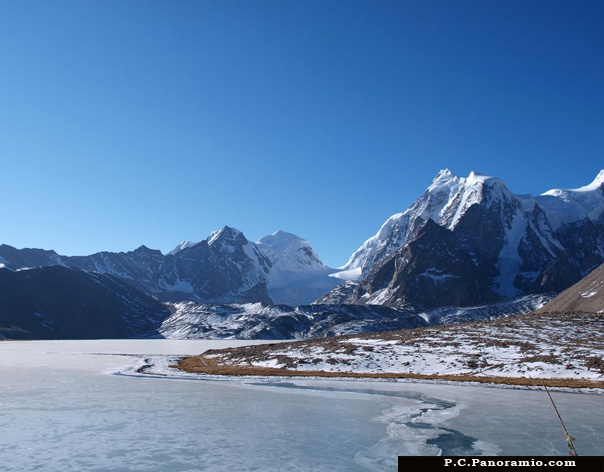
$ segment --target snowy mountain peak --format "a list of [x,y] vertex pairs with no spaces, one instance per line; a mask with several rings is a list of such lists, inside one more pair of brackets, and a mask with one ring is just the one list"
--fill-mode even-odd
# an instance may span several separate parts
[[590,184],[586,186],[584,186],[574,190],[574,191],[579,192],[591,191],[599,189],[604,183],[604,170],[601,170],[596,177],[594,181]]
[[273,245],[286,245],[293,241],[303,241],[307,243],[309,242],[292,233],[290,233],[280,230],[279,230],[269,235],[267,235],[259,239],[257,243],[265,243]]
[[259,250],[267,257],[271,264],[270,272],[268,276],[268,293],[275,303],[293,305],[308,304],[326,293],[337,285],[341,281],[328,276],[336,271],[324,265],[308,241],[294,234],[282,231],[278,231],[272,234],[262,237],[255,243]]
[[443,169],[439,171],[439,172],[433,180],[431,186],[436,184],[441,185],[446,182],[453,178],[459,178],[448,169]]
[[273,234],[265,236],[259,239],[256,244],[265,255],[270,259],[274,266],[282,269],[297,270],[301,268],[320,267],[324,267],[324,265],[308,241],[294,234],[279,230]]
[[465,178],[459,178],[446,169],[440,171],[429,187],[408,209],[389,218],[374,237],[369,239],[353,254],[345,268],[347,274],[356,271],[359,277],[357,287],[347,291],[339,287],[325,298],[343,303],[355,303],[429,306],[425,303],[432,295],[434,304],[481,304],[528,294],[558,291],[604,260],[604,170],[590,184],[574,190],[552,190],[538,197],[514,194],[501,179],[472,172]]
[[490,176],[483,175],[477,172],[471,171],[469,175],[466,179],[466,186],[472,186],[478,184],[482,185],[487,184],[491,184],[501,182],[500,179]]
[[472,171],[467,178],[463,179],[464,183],[463,188],[459,195],[459,204],[456,211],[456,216],[446,225],[450,228],[454,227],[459,219],[471,205],[484,202],[488,205],[500,200],[513,198],[513,194],[509,190],[503,180],[495,177],[483,175]]
[[461,181],[464,181],[460,177],[454,174],[448,169],[444,169],[439,172],[430,185],[427,190],[428,193],[433,193],[437,192],[448,191],[452,188],[458,186]]
[[598,174],[593,182],[588,185],[574,189],[553,189],[545,192],[536,198],[540,206],[546,211],[548,219],[553,229],[559,229],[562,225],[575,223],[583,220],[586,218],[593,221],[598,221],[604,214],[604,170],[601,170]]
[[234,228],[225,225],[222,229],[212,232],[209,236],[207,240],[208,245],[211,246],[218,242],[234,241],[238,239],[242,236],[242,232]]
[[447,168],[439,172],[425,192],[405,211],[391,216],[374,236],[368,239],[350,258],[348,262],[343,268],[348,271],[361,268],[363,276],[379,262],[410,241],[427,220],[432,220],[440,226],[453,230],[473,205],[479,204],[499,209],[499,211],[508,206],[518,207],[513,201],[515,197],[501,179],[472,172],[465,178],[457,176]]
[[199,242],[188,241],[190,240],[185,240],[180,243],[172,250],[167,254],[169,255],[173,255],[181,251],[182,250],[195,246]]
[[581,192],[591,192],[600,188],[604,183],[604,170],[601,170],[596,177],[590,184],[574,189],[552,189],[545,192],[540,195],[543,196],[547,196],[562,197],[568,200],[570,193]]
[[500,178],[484,175],[474,171],[471,171],[468,177],[464,178],[457,176],[448,169],[444,169],[439,172],[430,185],[427,190],[427,192],[441,191],[444,189],[449,189],[458,187],[460,183],[468,188],[476,186],[482,186],[486,185],[490,186],[498,184],[506,185]]
[[[365,241],[363,245],[352,254],[346,265],[342,267],[347,274],[352,273],[358,276],[367,271],[379,261],[393,252],[407,242],[418,226],[428,219],[439,222],[457,200],[459,195],[462,191],[466,180],[454,174],[448,169],[444,169],[439,172],[425,192],[404,212],[392,215],[382,226],[374,236]],[[357,272],[349,272],[353,269]]]
[[280,249],[284,249],[293,246],[303,245],[308,246],[310,245],[308,241],[294,234],[290,233],[280,230],[279,230],[272,234],[264,236],[257,241],[257,244],[264,244],[271,248]]

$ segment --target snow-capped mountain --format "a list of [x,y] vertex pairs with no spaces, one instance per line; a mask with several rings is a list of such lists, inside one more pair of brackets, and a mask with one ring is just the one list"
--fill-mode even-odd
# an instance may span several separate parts
[[548,220],[553,229],[557,230],[563,225],[567,225],[582,221],[586,219],[602,222],[604,218],[604,169],[597,176],[591,184],[575,189],[552,189],[536,197],[536,199],[547,214]]
[[199,243],[182,249],[174,254],[163,255],[160,251],[143,246],[131,252],[109,253],[103,252],[89,256],[67,257],[62,259],[68,266],[86,270],[112,274],[119,277],[140,289],[164,301],[174,301],[191,300],[210,303],[239,302],[270,302],[266,290],[266,275],[269,269],[270,263],[240,231],[226,226]]
[[439,172],[439,173],[423,195],[417,200],[404,212],[393,215],[385,222],[377,233],[366,241],[350,258],[343,270],[350,271],[356,269],[359,277],[363,274],[369,272],[373,266],[391,254],[406,243],[421,224],[428,218],[440,223],[446,211],[451,205],[463,187],[464,180],[452,174],[450,170],[446,169]]
[[326,299],[340,302],[413,307],[420,310],[446,306],[464,306],[496,302],[533,293],[560,292],[604,261],[604,200],[603,173],[591,184],[580,189],[551,191],[539,197],[513,195],[502,180],[473,173],[463,179],[446,170],[440,172],[423,195],[404,212],[390,217],[376,235],[365,242],[350,258],[345,270],[361,269],[361,281],[352,294],[349,286],[336,288]]
[[175,247],[175,248],[166,254],[170,255],[174,255],[178,252],[182,250],[193,246],[199,243],[200,242],[195,242],[187,240],[184,240]]
[[[500,206],[500,216],[506,220],[506,225],[510,225],[518,211],[530,210],[534,207],[535,199],[525,196],[518,196],[511,193],[503,181],[497,178],[485,176],[473,172],[466,178],[457,177],[449,169],[441,170],[426,191],[404,212],[393,215],[385,222],[376,235],[368,239],[350,258],[344,269],[349,270],[361,267],[363,274],[367,274],[373,267],[411,240],[428,218],[448,230],[453,230],[472,205],[482,204],[487,207]],[[502,212],[502,206],[508,206],[507,215]]]
[[199,242],[184,241],[167,254],[142,246],[133,251],[125,252],[102,252],[86,256],[62,256],[53,251],[37,249],[18,249],[5,245],[0,245],[0,264],[12,270],[57,265],[114,275],[141,290],[164,301],[176,302],[189,300],[201,303],[236,303],[257,302],[293,305],[308,304],[333,288],[341,281],[328,276],[337,270],[325,266],[307,241],[293,234],[282,231],[263,237],[256,243],[249,242],[241,232],[231,227],[226,226],[220,230],[212,232],[206,239]]
[[17,249],[4,245],[0,246],[0,261],[5,267],[14,270],[30,267],[61,265],[91,272],[98,272],[115,276],[148,294],[152,295],[163,301],[177,301],[190,300],[209,303],[220,303],[271,302],[266,290],[267,278],[272,263],[238,230],[226,226],[220,230],[214,232],[205,240],[193,245],[185,245],[173,254],[164,255],[159,251],[142,246],[131,252],[102,252],[87,256],[61,256],[52,251],[33,249]]
[[271,262],[271,267],[267,277],[268,281],[268,294],[274,303],[294,306],[308,304],[332,289],[342,281],[328,276],[338,270],[325,266],[308,241],[293,234],[282,231],[277,231],[258,240],[255,244]]
[[181,255],[181,259],[198,248],[205,248],[207,243],[208,259],[208,265],[200,269],[207,275],[201,276],[199,287],[209,295],[204,299],[219,302],[236,300],[255,301],[267,303],[272,302],[267,294],[267,276],[270,271],[271,263],[255,244],[247,240],[241,231],[225,226],[224,228],[211,234],[206,244],[198,244],[191,248],[179,252],[175,257]]

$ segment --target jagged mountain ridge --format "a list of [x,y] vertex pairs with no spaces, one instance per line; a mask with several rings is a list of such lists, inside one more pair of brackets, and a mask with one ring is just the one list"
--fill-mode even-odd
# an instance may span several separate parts
[[293,234],[280,231],[260,239],[257,243],[251,243],[239,230],[226,226],[220,230],[212,232],[207,239],[199,242],[184,241],[166,255],[144,246],[128,252],[102,252],[86,256],[62,256],[53,251],[38,249],[18,249],[5,245],[0,245],[0,266],[15,270],[26,268],[58,265],[114,275],[146,293],[168,302],[191,301],[202,303],[236,303],[257,302],[295,305],[308,304],[337,285],[339,281],[328,276],[337,270],[325,266],[307,241]]
[[341,286],[318,301],[405,306],[421,310],[451,305],[470,305],[495,302],[534,293],[561,292],[604,261],[604,171],[600,173],[593,183],[580,189],[550,191],[538,197],[514,195],[502,180],[473,173],[464,179],[445,170],[440,172],[422,196],[405,211],[389,218],[376,235],[365,242],[351,257],[344,269],[348,271],[358,269],[363,273],[357,287]]
[[0,261],[5,267],[15,270],[27,267],[40,267],[52,265],[60,265],[91,272],[97,272],[116,276],[144,292],[164,301],[177,301],[188,300],[211,303],[234,303],[257,302],[272,303],[267,293],[267,278],[272,263],[238,230],[226,226],[211,234],[209,238],[171,254],[164,255],[159,251],[142,246],[131,252],[102,252],[87,256],[61,256],[52,251],[33,249],[18,250],[6,245],[0,245]]

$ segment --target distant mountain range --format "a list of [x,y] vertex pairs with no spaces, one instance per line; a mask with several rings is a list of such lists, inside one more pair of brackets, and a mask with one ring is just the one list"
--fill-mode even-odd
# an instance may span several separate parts
[[[33,337],[58,336],[61,316],[98,317],[122,327],[113,332],[99,329],[103,336],[138,336],[151,333],[175,337],[305,337],[406,327],[472,319],[482,319],[534,310],[556,294],[571,286],[604,262],[604,170],[589,185],[573,190],[552,190],[536,197],[513,194],[502,180],[473,173],[463,178],[443,169],[427,189],[408,209],[389,218],[375,235],[362,244],[343,268],[327,268],[306,240],[281,230],[252,244],[239,230],[226,226],[200,242],[184,241],[167,254],[142,246],[132,252],[103,252],[87,256],[64,256],[45,249],[20,249],[0,244],[0,326],[0,333],[18,332],[20,326]],[[96,289],[102,279],[108,301],[137,300],[105,315],[90,310],[93,293],[95,306],[104,306]],[[87,307],[88,311],[76,310],[74,306]]]
[[328,276],[337,270],[325,266],[307,241],[295,235],[280,231],[263,238],[255,244],[247,240],[241,231],[226,226],[220,230],[214,232],[206,239],[197,243],[183,242],[168,254],[142,246],[131,252],[102,252],[87,256],[62,256],[53,251],[38,249],[16,249],[7,245],[0,245],[0,267],[16,270],[56,265],[116,276],[138,289],[165,302],[192,301],[202,303],[246,303],[261,302],[267,304],[277,303],[294,305],[307,304],[336,286],[341,281]]

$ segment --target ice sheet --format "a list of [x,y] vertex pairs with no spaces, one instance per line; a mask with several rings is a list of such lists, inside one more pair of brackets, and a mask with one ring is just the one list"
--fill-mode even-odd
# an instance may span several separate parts
[[[544,392],[422,383],[297,380],[240,379],[224,381],[118,376],[108,373],[139,365],[150,355],[194,354],[235,341],[193,341],[143,340],[139,341],[92,341],[0,342],[0,460],[4,471],[222,471],[395,471],[398,454],[567,454],[561,427]],[[581,454],[604,454],[602,421],[604,400],[602,396],[553,392],[554,397]]]

